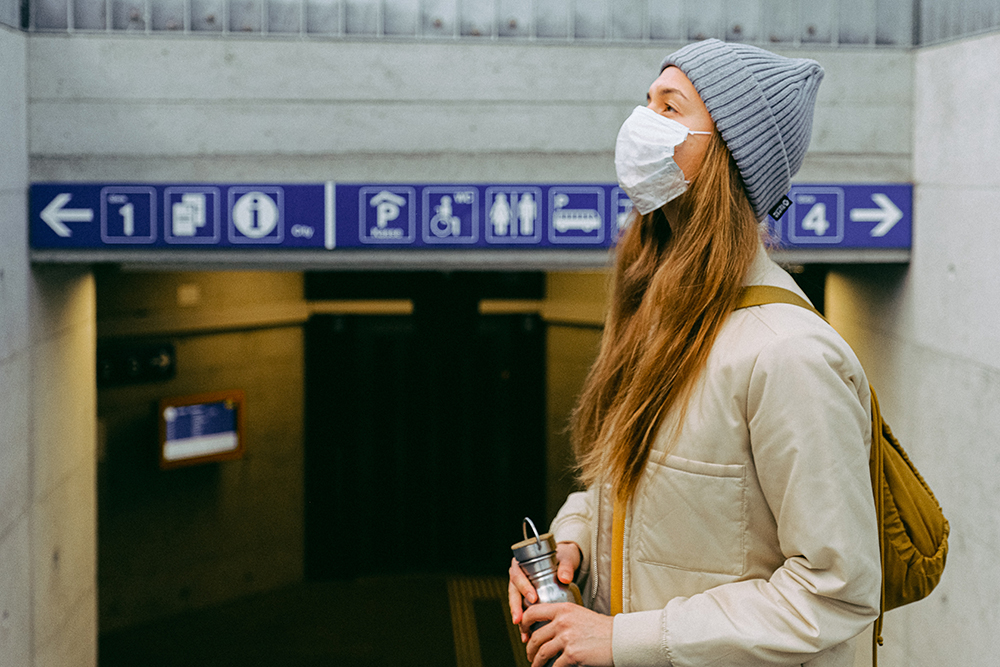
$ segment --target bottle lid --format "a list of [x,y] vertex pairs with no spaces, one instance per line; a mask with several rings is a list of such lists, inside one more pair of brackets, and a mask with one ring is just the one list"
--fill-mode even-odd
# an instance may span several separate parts
[[[533,523],[530,519],[526,517],[523,524],[523,531],[525,535],[525,539],[515,544],[511,547],[515,557],[519,562],[525,562],[534,559],[546,556],[555,552],[556,545],[553,533],[538,534]],[[529,524],[533,533],[532,537],[527,537],[527,527]]]

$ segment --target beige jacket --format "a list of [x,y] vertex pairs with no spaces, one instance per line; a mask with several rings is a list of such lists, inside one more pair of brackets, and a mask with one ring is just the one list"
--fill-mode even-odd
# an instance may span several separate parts
[[[783,303],[737,310],[721,330],[692,399],[679,438],[667,452],[668,434],[675,425],[668,416],[627,514],[624,537],[623,613],[614,619],[613,654],[616,667],[635,665],[701,666],[804,665],[811,667],[851,667],[854,663],[854,638],[877,617],[881,577],[875,514],[868,466],[870,442],[870,391],[864,371],[851,349],[826,322],[803,308]],[[577,542],[584,556],[580,576],[586,602],[597,611],[608,613],[612,507],[606,490],[592,489],[569,496],[552,525],[557,540]],[[789,275],[772,262],[762,249],[746,283],[782,286],[803,295]]]

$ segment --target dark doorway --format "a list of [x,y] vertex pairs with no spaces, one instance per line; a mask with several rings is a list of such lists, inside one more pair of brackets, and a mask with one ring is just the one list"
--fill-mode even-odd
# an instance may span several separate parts
[[829,265],[823,264],[790,265],[785,267],[797,284],[805,293],[814,306],[821,314],[825,314],[825,290],[827,278],[829,271]]
[[[316,581],[372,575],[429,573],[503,574],[510,559],[509,545],[519,538],[521,517],[545,515],[545,329],[538,314],[480,315],[478,305],[483,295],[505,296],[487,274],[389,274],[370,281],[387,296],[412,298],[415,310],[411,316],[347,315],[314,315],[306,328],[305,576]],[[310,298],[329,298],[313,279]]]

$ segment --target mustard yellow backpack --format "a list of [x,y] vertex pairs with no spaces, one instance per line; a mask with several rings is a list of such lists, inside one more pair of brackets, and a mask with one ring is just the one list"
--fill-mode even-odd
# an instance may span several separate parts
[[[936,498],[882,418],[875,391],[871,389],[872,437],[870,467],[877,517],[880,528],[880,550],[882,562],[882,581],[881,612],[875,624],[873,636],[873,664],[877,664],[877,645],[884,643],[881,634],[884,612],[922,599],[930,594],[940,580],[945,565],[948,547],[949,525]],[[751,286],[745,288],[738,308],[777,303],[785,303],[803,307],[819,314],[809,303],[793,292],[775,286]]]

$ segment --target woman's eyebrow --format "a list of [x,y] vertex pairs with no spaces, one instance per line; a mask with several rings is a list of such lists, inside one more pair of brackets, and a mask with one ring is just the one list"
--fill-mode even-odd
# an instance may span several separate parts
[[[679,89],[668,87],[658,88],[655,92],[659,96],[664,96],[668,95],[675,94],[679,96],[684,100],[688,100],[687,96],[682,93]],[[648,92],[647,95],[648,98]]]

